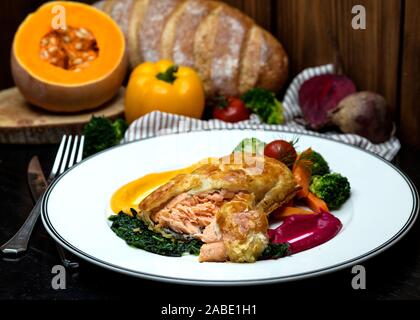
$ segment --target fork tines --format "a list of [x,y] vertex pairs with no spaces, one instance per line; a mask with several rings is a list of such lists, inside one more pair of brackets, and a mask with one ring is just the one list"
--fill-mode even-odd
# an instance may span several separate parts
[[82,160],[84,143],[84,136],[80,136],[78,135],[74,136],[70,135],[64,135],[61,141],[54,163],[49,179],[54,179],[57,174],[61,174],[67,169],[71,167]]

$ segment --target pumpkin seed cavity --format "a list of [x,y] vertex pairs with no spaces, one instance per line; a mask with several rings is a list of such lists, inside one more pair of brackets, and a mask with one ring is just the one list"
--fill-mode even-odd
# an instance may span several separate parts
[[52,30],[43,37],[40,42],[40,58],[57,67],[67,70],[78,72],[89,67],[92,61],[93,61],[98,57],[99,51],[96,39],[91,31],[85,28],[77,28],[69,26],[65,29]]

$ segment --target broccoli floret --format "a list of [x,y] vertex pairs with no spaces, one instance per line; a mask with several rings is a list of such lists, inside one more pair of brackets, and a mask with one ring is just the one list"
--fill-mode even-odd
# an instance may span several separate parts
[[281,103],[276,98],[275,94],[268,90],[261,88],[254,88],[245,93],[242,98],[247,108],[251,109],[255,113],[262,119],[262,121],[268,124],[282,124],[284,121],[283,107]]
[[115,133],[116,143],[114,144],[116,144],[124,138],[125,131],[128,129],[128,126],[127,122],[120,118],[116,120],[115,120],[113,124],[112,125],[113,128]]
[[331,173],[321,176],[313,176],[310,187],[310,191],[320,198],[324,200],[328,205],[329,209],[334,210],[338,209],[350,196],[350,184],[347,178],[337,173]]
[[265,143],[256,138],[246,138],[239,143],[233,151],[234,152],[241,152],[254,154],[259,155],[263,155],[264,153]]
[[93,116],[89,123],[85,125],[83,132],[85,137],[84,152],[84,158],[89,156],[118,144],[123,137],[126,130],[128,126],[124,120],[119,119],[113,122],[108,119],[104,117],[97,117]]
[[322,155],[315,151],[313,151],[309,157],[309,159],[312,163],[311,167],[312,171],[312,176],[322,176],[327,174],[330,173],[330,169],[328,164],[324,158],[323,159]]

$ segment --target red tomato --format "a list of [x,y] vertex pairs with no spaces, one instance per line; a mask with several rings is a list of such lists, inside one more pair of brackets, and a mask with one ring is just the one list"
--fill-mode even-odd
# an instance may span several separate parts
[[275,140],[265,146],[264,155],[268,157],[274,158],[284,163],[290,167],[295,163],[297,157],[297,153],[292,143],[282,140]]
[[221,104],[214,107],[213,112],[213,117],[220,120],[233,123],[249,119],[251,112],[245,105],[241,99],[231,97],[226,100]]

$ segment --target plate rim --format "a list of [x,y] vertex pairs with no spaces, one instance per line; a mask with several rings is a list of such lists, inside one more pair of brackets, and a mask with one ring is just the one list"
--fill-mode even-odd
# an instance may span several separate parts
[[357,149],[374,157],[380,160],[389,166],[394,170],[405,180],[411,191],[411,195],[413,199],[413,206],[409,217],[402,228],[392,237],[382,244],[366,253],[344,262],[327,267],[290,276],[284,276],[261,279],[235,280],[196,280],[184,278],[157,275],[130,269],[115,265],[97,258],[86,253],[66,241],[53,226],[49,218],[47,207],[49,197],[56,184],[67,174],[77,167],[90,159],[115,149],[123,147],[129,144],[138,143],[142,141],[168,136],[200,132],[223,131],[261,131],[276,132],[290,134],[294,134],[284,130],[267,128],[263,129],[235,128],[217,128],[213,129],[204,129],[192,130],[185,132],[176,132],[165,135],[149,137],[120,144],[107,149],[88,157],[70,168],[57,178],[47,189],[42,198],[41,213],[41,217],[44,227],[53,239],[68,250],[77,256],[89,262],[106,269],[127,275],[133,276],[144,279],[170,283],[194,285],[217,286],[229,285],[233,286],[246,285],[260,285],[292,281],[314,277],[338,271],[367,260],[383,252],[391,247],[405,236],[412,227],[417,219],[419,212],[419,194],[417,189],[410,177],[399,168],[389,161],[370,151],[357,146],[340,141],[324,136],[319,136],[314,133],[293,133],[298,136],[308,136],[326,140]]

